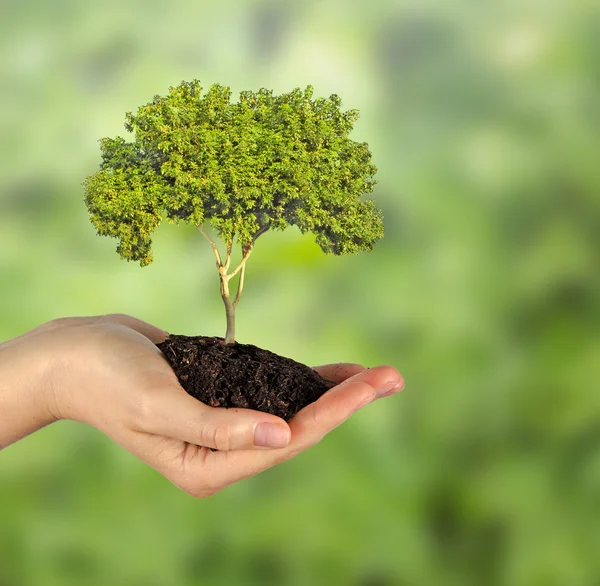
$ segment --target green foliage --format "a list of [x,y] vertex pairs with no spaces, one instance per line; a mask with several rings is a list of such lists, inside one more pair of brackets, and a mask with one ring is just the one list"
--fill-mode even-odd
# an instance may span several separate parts
[[224,242],[231,242],[236,236],[243,249],[250,246],[257,234],[270,229],[282,230],[294,224],[304,233],[312,232],[323,251],[337,255],[371,249],[384,232],[381,214],[372,201],[359,199],[362,195],[372,191],[376,170],[367,144],[354,142],[348,137],[358,116],[357,110],[342,111],[338,95],[314,99],[312,86],[277,96],[267,89],[241,92],[237,103],[232,103],[230,88],[215,83],[203,96],[200,82],[195,80],[170,89],[166,97],[157,96],[134,114],[127,113],[125,127],[134,137],[131,143],[120,137],[101,140],[103,162],[100,170],[85,181],[85,200],[98,234],[119,238],[118,252],[125,259],[137,261],[143,266],[152,262],[151,236],[164,216],[170,222],[184,222],[199,226],[208,220]]

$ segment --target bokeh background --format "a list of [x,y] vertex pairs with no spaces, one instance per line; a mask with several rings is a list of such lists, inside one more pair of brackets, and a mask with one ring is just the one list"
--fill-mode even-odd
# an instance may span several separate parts
[[124,114],[186,79],[229,85],[235,91],[268,87],[278,93],[313,84],[317,95],[340,94],[346,107],[362,111],[353,136],[370,144],[379,172],[374,198],[385,212],[386,236],[372,253],[349,258],[325,257],[311,239],[293,231],[262,236],[249,264],[246,289],[238,313],[238,338],[312,364],[342,361],[395,364],[406,377],[406,391],[359,413],[312,450],[283,465],[200,502],[188,497],[92,428],[68,421],[51,426],[0,453],[0,586],[338,585],[587,586],[600,584],[600,16],[600,5],[592,0],[432,0],[156,1],[0,0],[0,341],[58,316],[127,312],[177,333],[223,335],[224,317],[210,248],[192,229],[163,225],[156,234],[154,265],[144,269],[119,259],[113,241],[96,237],[83,204],[81,182],[99,166],[98,138],[123,133]]

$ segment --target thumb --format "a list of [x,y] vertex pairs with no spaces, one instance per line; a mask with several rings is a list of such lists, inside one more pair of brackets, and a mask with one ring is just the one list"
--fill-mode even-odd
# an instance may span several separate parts
[[282,448],[287,446],[291,438],[290,428],[283,419],[267,413],[246,409],[230,409],[209,407],[188,394],[182,389],[174,389],[156,396],[139,426],[139,431],[172,438],[192,444],[224,451],[260,448]]

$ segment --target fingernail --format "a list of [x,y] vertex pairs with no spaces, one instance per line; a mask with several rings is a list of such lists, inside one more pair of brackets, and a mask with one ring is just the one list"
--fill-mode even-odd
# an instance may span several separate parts
[[257,425],[254,437],[254,444],[258,447],[282,448],[287,446],[289,442],[289,431],[282,425],[275,423],[264,422]]
[[404,383],[397,381],[394,381],[383,384],[378,391],[378,396],[379,398],[391,395],[396,393],[400,391],[404,388]]

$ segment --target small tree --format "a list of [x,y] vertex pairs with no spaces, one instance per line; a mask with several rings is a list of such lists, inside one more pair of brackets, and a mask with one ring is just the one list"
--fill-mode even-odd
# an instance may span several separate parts
[[[100,170],[85,180],[85,199],[91,219],[99,235],[115,237],[119,240],[117,251],[123,259],[139,261],[142,266],[152,263],[151,236],[163,218],[176,223],[185,222],[197,227],[211,245],[215,256],[227,318],[226,343],[235,342],[235,310],[242,294],[246,264],[258,237],[271,229],[280,231],[293,224],[303,233],[312,232],[324,252],[338,255],[369,250],[384,233],[381,213],[372,201],[359,199],[363,194],[373,191],[375,170],[367,143],[354,142],[348,137],[359,114],[356,110],[340,111],[341,101],[337,95],[314,99],[312,86],[277,96],[267,89],[241,92],[239,102],[231,103],[231,90],[216,83],[203,96],[200,81],[191,81],[170,89],[167,97],[155,96],[153,101],[138,109],[137,114],[127,113],[125,129],[134,135],[131,142],[119,137],[101,139],[102,161]],[[212,226],[224,244],[226,252],[222,255],[206,229],[206,223]],[[241,247],[241,262],[234,268],[230,267],[235,238]],[[237,293],[232,301],[230,281],[238,274]]]

